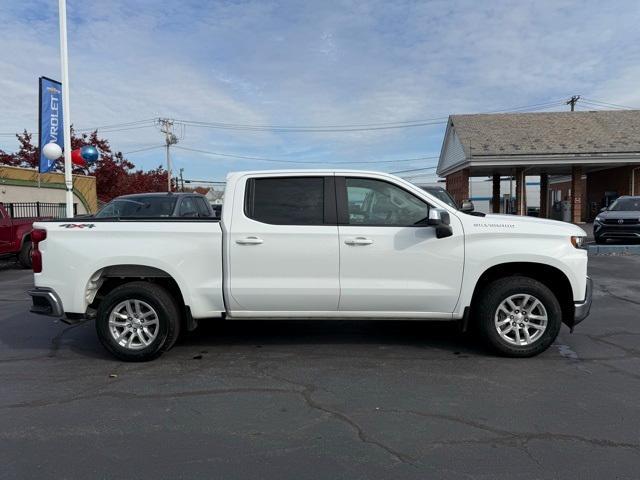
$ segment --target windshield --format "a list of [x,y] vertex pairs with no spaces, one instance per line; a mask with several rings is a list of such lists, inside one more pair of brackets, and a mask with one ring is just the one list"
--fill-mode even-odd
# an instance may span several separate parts
[[120,198],[113,200],[104,207],[101,211],[96,214],[96,218],[119,217],[170,217],[173,213],[176,201],[176,197],[162,196],[141,196],[143,197],[124,198]]
[[629,197],[625,198],[618,198],[609,208],[610,211],[640,211],[640,197]]
[[447,191],[443,189],[439,188],[434,188],[422,187],[423,190],[437,198],[453,208],[458,209],[458,207],[455,201]]

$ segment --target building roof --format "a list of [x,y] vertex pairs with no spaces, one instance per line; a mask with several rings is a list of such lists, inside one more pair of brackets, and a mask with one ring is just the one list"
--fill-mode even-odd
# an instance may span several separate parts
[[640,110],[619,110],[613,111],[561,112],[460,115],[452,115],[450,119],[463,146],[470,150],[472,156],[483,155],[554,154],[577,153],[609,153],[640,152]]
[[[490,157],[495,161],[502,163],[520,158],[539,159],[549,156],[561,158],[593,156],[603,158],[609,156],[623,156],[636,157],[640,152],[640,110],[617,110],[613,111],[598,111],[488,114],[451,115],[443,145],[438,171],[447,171],[454,167],[463,167],[463,163]],[[447,152],[445,147],[451,135],[455,136],[456,143],[464,153],[459,152],[455,160],[446,158]]]

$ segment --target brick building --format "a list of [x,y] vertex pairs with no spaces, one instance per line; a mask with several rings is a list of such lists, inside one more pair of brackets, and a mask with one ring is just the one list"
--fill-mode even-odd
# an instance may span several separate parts
[[437,169],[438,175],[446,178],[447,189],[459,202],[469,198],[469,177],[489,177],[493,178],[492,211],[499,212],[501,197],[500,176],[513,176],[515,180],[516,212],[523,215],[527,210],[525,182],[527,176],[538,176],[540,180],[540,216],[548,218],[550,206],[550,179],[565,176],[567,181],[566,196],[571,205],[571,219],[577,223],[591,219],[596,211],[606,202],[606,198],[618,195],[640,195],[640,110],[610,111],[450,115]]

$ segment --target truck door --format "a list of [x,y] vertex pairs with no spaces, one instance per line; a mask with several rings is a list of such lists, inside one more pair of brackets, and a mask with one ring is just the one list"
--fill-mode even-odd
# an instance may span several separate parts
[[462,227],[455,216],[451,216],[453,235],[446,238],[436,238],[435,228],[419,221],[427,218],[430,206],[423,200],[404,188],[384,180],[373,177],[336,177],[336,185],[339,229],[341,294],[339,311],[364,312],[389,312],[390,317],[395,312],[403,312],[409,316],[412,312],[424,314],[419,316],[442,316],[453,312],[459,296],[463,272],[464,248]]
[[315,174],[290,176],[267,175],[263,177],[239,179],[233,200],[232,216],[230,220],[228,245],[228,307],[233,316],[252,311],[252,316],[295,316],[299,313],[322,312],[336,312],[339,298],[339,260],[338,231],[336,217],[334,177]]

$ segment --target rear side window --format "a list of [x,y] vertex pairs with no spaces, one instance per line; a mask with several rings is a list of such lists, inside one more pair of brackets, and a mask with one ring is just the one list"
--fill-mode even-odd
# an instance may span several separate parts
[[179,217],[197,217],[198,213],[194,197],[187,197],[182,199],[179,211]]
[[195,197],[196,206],[197,208],[199,218],[200,217],[210,217],[212,216],[209,209],[207,205],[207,201],[203,198],[199,197]]
[[247,184],[247,191],[245,203],[245,212],[248,217],[264,223],[282,225],[324,225],[324,177],[279,177],[277,178],[262,178],[250,179]]

